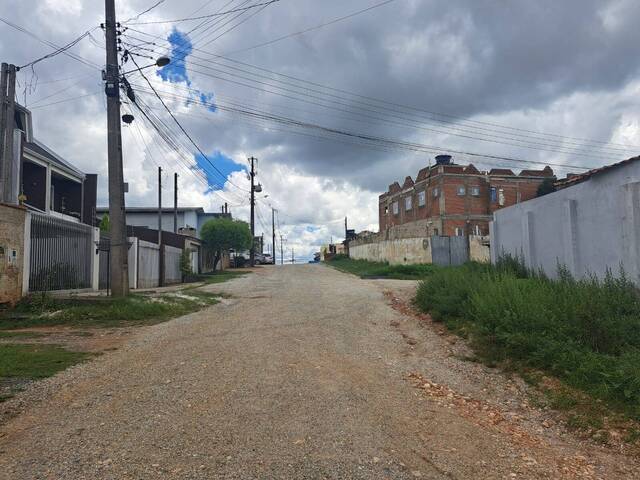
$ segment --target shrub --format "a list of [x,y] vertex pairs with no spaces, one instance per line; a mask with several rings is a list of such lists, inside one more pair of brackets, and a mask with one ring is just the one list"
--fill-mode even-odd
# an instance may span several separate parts
[[624,405],[636,415],[640,415],[640,297],[636,288],[622,273],[615,278],[610,271],[602,281],[593,276],[579,280],[573,279],[566,269],[560,267],[556,281],[526,269],[516,258],[503,258],[495,267],[470,265],[439,270],[420,284],[416,298],[417,306],[432,314],[434,319],[444,321],[449,325],[463,323],[466,331],[471,333],[473,347],[488,360],[507,360],[528,367],[541,369],[596,397]]

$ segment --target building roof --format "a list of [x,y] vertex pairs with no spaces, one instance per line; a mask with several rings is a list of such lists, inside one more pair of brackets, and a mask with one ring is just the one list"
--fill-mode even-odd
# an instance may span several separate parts
[[396,193],[402,190],[398,182],[393,182],[389,187],[388,193]]
[[592,177],[629,164],[636,161],[640,160],[640,156],[636,156],[619,162],[594,169],[588,171],[580,174],[574,174],[556,182],[555,185],[557,189],[566,188],[585,181]]
[[[202,207],[178,207],[177,209],[179,213],[190,211],[194,211],[198,214],[202,215],[206,214],[207,215],[221,216],[230,215],[229,213],[225,213],[217,212],[209,213],[205,212]],[[126,213],[158,213],[158,208],[156,207],[126,207]],[[96,213],[104,213],[109,211],[109,207],[96,207]],[[163,213],[173,213],[175,210],[171,207],[165,207],[161,209]]]
[[26,142],[24,146],[26,151],[44,158],[51,163],[61,168],[66,171],[75,175],[81,178],[84,178],[85,174],[40,142],[34,138],[33,142]]
[[405,180],[402,187],[403,190],[414,186],[414,182],[410,175],[405,178]]
[[527,170],[523,170],[520,172],[520,176],[543,177],[551,177],[555,176],[553,171],[549,166],[545,166],[544,169],[540,170],[535,170],[531,169]]
[[498,175],[511,176],[515,176],[514,172],[512,170],[508,169],[507,169],[494,168],[489,171],[489,175]]

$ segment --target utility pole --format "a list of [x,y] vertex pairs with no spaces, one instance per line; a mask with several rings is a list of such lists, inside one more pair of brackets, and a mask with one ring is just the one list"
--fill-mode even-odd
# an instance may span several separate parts
[[18,204],[19,186],[19,177],[20,163],[19,159],[14,158],[14,127],[15,105],[16,65],[1,64],[0,97],[0,141],[2,145],[0,153],[0,202]]
[[162,238],[162,167],[158,167],[158,234],[159,256],[159,286],[163,286],[164,281],[164,264],[163,260],[164,258],[164,254]]
[[276,209],[272,208],[272,251],[273,263],[275,266],[276,262],[276,250],[275,229],[275,210]]
[[120,76],[118,62],[117,28],[115,6],[115,0],[105,0],[105,28],[106,51],[105,91],[107,98],[108,146],[109,215],[110,223],[110,281],[112,296],[121,297],[129,294],[128,270],[128,247],[126,233],[126,224],[123,171],[120,108]]
[[291,253],[291,262],[293,266],[295,264],[294,249],[292,246]]
[[178,233],[178,172],[174,173],[174,233]]
[[249,160],[251,165],[250,176],[251,183],[250,204],[250,221],[251,235],[250,264],[251,268],[255,266],[255,217],[254,219],[255,211],[255,158],[250,156]]
[[280,238],[280,245],[281,261],[281,265],[284,265],[283,254],[283,237],[281,233]]

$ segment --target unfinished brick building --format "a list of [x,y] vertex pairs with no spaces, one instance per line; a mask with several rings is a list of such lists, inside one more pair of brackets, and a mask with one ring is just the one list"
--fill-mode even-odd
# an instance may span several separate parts
[[464,166],[453,163],[450,155],[437,155],[435,165],[420,170],[415,181],[408,175],[401,186],[397,181],[389,186],[389,190],[379,197],[379,218],[380,232],[384,232],[394,226],[402,225],[405,231],[408,227],[417,236],[443,235],[447,236],[462,235],[488,235],[489,231],[488,225],[495,210],[513,205],[536,197],[539,185],[547,178],[554,179],[554,171],[548,166],[541,170],[523,170],[517,176],[511,169],[493,169],[488,172],[481,172],[471,164]]

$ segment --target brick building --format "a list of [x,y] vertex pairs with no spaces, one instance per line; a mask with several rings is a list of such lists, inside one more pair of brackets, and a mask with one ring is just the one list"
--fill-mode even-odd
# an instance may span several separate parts
[[415,181],[408,175],[401,186],[397,181],[389,186],[389,190],[379,197],[379,219],[380,231],[383,232],[394,226],[416,227],[422,235],[488,235],[493,212],[501,208],[507,207],[536,197],[539,185],[547,178],[555,179],[553,170],[548,166],[541,170],[524,170],[516,175],[511,169],[493,169],[488,172],[481,172],[471,164],[465,166],[452,163],[450,155],[437,155],[435,165],[420,170]]

